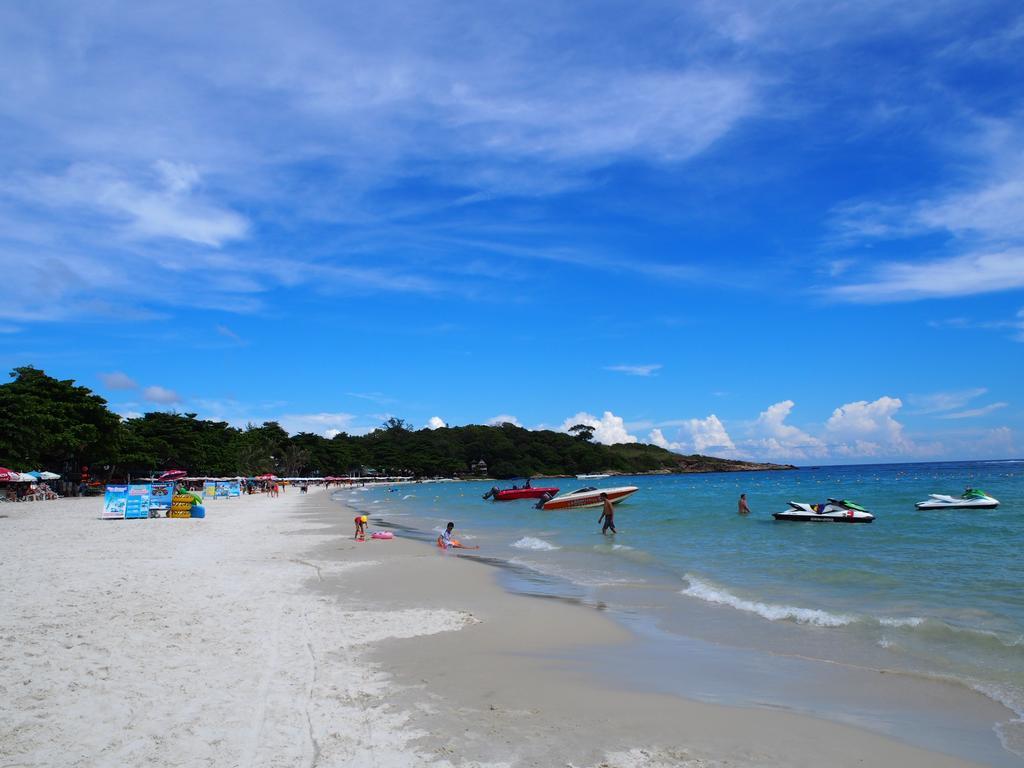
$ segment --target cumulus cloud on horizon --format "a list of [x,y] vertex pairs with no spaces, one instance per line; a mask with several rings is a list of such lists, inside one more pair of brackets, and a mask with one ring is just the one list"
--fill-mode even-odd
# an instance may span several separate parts
[[580,424],[594,428],[593,438],[595,442],[609,445],[623,443],[638,443],[638,438],[628,432],[623,418],[615,415],[610,411],[604,411],[600,418],[586,412],[581,411],[574,416],[567,418],[559,428],[559,431],[566,432],[572,427]]

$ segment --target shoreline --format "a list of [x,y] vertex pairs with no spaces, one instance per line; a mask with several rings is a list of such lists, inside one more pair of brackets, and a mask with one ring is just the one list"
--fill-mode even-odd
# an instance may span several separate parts
[[[544,746],[532,759],[575,765],[582,758],[598,762],[616,754],[623,765],[677,764],[677,760],[698,760],[692,765],[718,765],[723,758],[731,765],[804,764],[856,765],[866,758],[882,764],[923,765],[973,765],[977,763],[916,747],[872,731],[789,711],[713,704],[663,692],[639,691],[599,673],[602,657],[624,666],[639,644],[636,636],[607,614],[571,597],[546,600],[508,590],[500,583],[509,570],[499,566],[488,576],[458,575],[457,571],[494,559],[472,555],[445,557],[426,541],[411,542],[422,551],[402,557],[407,563],[383,563],[394,574],[382,579],[379,574],[356,573],[352,580],[359,594],[382,596],[393,602],[466,609],[482,621],[452,636],[437,636],[376,650],[373,657],[395,674],[402,687],[423,697],[416,703],[430,712],[417,725],[443,732],[471,733],[477,761],[503,759],[479,734],[511,726],[518,741],[533,743],[539,739]],[[458,717],[438,720],[438,695]],[[456,660],[460,675],[432,672]],[[457,573],[443,576],[443,599],[438,597],[438,568]],[[635,762],[639,749],[647,750],[646,762]],[[580,735],[566,741],[566,731]],[[351,509],[338,499],[337,506]]]
[[609,686],[592,675],[584,655],[628,652],[634,641],[627,630],[593,608],[512,594],[468,557],[450,557],[421,542],[405,540],[354,542],[348,507],[318,489],[306,496],[291,490],[279,499],[256,497],[210,502],[205,520],[99,521],[100,499],[74,499],[16,505],[0,523],[0,576],[7,587],[0,599],[7,630],[0,639],[0,748],[10,762],[22,765],[205,765],[483,766],[556,765],[660,768],[664,766],[844,765],[967,766],[973,763],[918,748],[866,731],[789,712],[721,706]]

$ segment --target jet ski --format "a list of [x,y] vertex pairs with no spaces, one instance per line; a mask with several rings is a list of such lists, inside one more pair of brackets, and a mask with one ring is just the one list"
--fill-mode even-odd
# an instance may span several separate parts
[[993,509],[999,506],[999,501],[980,490],[968,488],[960,497],[938,494],[931,494],[928,500],[914,504],[918,510],[961,509]]
[[870,523],[875,519],[874,515],[856,503],[846,500],[828,499],[826,503],[812,504],[789,501],[790,508],[782,512],[773,513],[774,520],[783,521],[816,522],[857,523]]

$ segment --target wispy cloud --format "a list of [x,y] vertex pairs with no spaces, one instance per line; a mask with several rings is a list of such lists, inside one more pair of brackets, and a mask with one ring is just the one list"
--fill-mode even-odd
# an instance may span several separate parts
[[[91,315],[91,303],[118,285],[147,282],[168,288],[143,300],[177,307],[189,274],[204,274],[204,297],[211,308],[254,313],[264,307],[260,293],[277,286],[311,286],[319,292],[473,293],[475,281],[460,273],[462,254],[431,257],[430,233],[421,225],[425,217],[498,199],[543,197],[603,185],[596,173],[617,163],[634,162],[673,168],[707,151],[762,108],[757,67],[708,60],[655,61],[643,56],[562,55],[559,34],[577,36],[581,52],[603,53],[604,38],[580,9],[548,13],[525,7],[514,12],[525,34],[509,36],[486,8],[402,7],[397,29],[390,3],[370,10],[300,6],[287,13],[268,6],[256,14],[230,3],[218,12],[224,34],[214,43],[203,31],[209,19],[197,9],[183,7],[172,22],[156,24],[148,13],[127,3],[108,15],[77,7],[57,16],[39,7],[6,11],[0,67],[23,73],[22,87],[2,89],[5,113],[16,117],[5,136],[9,162],[0,189],[0,268],[29,259],[47,267],[50,284],[6,300],[0,315],[29,322]],[[609,257],[580,263],[659,279],[691,276],[693,266]],[[312,225],[322,229],[321,247],[278,247]],[[423,189],[412,205],[384,195],[411,178]],[[530,258],[562,257],[534,251]],[[475,228],[455,217],[470,236]],[[405,238],[413,248],[394,248]]]
[[878,266],[861,282],[835,286],[827,289],[827,293],[840,300],[861,303],[877,303],[963,296],[1012,290],[1024,287],[1024,247],[999,252],[975,253],[943,259],[921,262],[888,263]]
[[942,414],[939,418],[946,419],[963,419],[980,417],[1001,409],[1007,407],[1008,403],[1004,402],[996,402],[985,406],[951,413]]
[[158,385],[144,387],[142,394],[143,398],[148,402],[159,404],[168,405],[182,402],[182,397],[175,391]]
[[107,389],[118,390],[126,390],[138,388],[137,382],[126,374],[118,371],[107,373],[100,373],[99,377],[103,384]]
[[647,377],[654,375],[663,367],[662,364],[654,364],[632,365],[620,364],[618,365],[605,366],[605,370],[622,373],[632,376]]
[[862,303],[878,303],[964,296],[1014,290],[1024,287],[1024,202],[1024,134],[1013,120],[976,120],[974,132],[955,149],[970,172],[931,195],[902,203],[864,200],[843,204],[834,211],[835,243],[849,246],[938,235],[946,235],[948,256],[876,263],[851,276],[845,284],[829,286],[824,292],[838,300]]
[[957,317],[940,320],[931,321],[929,325],[936,328],[976,329],[995,330],[1009,330],[1011,339],[1020,342],[1024,342],[1024,307],[1017,312],[1013,318],[1004,320],[974,320],[962,317]]
[[987,388],[980,387],[970,389],[922,394],[914,394],[908,395],[907,400],[917,414],[930,414],[961,409],[971,401],[987,393]]
[[230,340],[239,346],[243,346],[247,344],[245,340],[230,328],[224,325],[217,324],[215,327],[216,332],[220,335]]
[[396,399],[380,392],[368,392],[364,393],[356,392],[345,392],[347,396],[369,401],[382,405],[388,405],[396,403]]
[[7,194],[46,208],[88,211],[93,215],[109,217],[112,226],[131,238],[171,238],[217,247],[228,241],[246,237],[249,223],[240,215],[201,198],[195,191],[201,180],[199,172],[193,165],[160,159],[154,163],[149,173],[136,180],[110,166],[93,163],[73,163],[60,175],[13,178],[3,189]]

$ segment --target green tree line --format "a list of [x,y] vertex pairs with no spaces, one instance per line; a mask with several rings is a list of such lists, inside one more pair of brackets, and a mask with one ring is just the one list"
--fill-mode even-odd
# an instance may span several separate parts
[[357,474],[367,467],[386,474],[410,474],[423,477],[483,474],[482,460],[489,476],[499,478],[539,475],[566,475],[610,471],[631,473],[661,470],[678,471],[686,462],[704,457],[683,457],[652,445],[636,444],[602,445],[591,442],[593,429],[580,425],[567,434],[553,431],[532,431],[507,423],[500,426],[475,425],[414,430],[404,420],[393,418],[369,434],[357,436],[342,433],[330,438],[307,432],[291,435],[275,421],[239,428],[222,421],[199,419],[195,413],[150,412],[136,418],[123,419],[108,409],[105,399],[71,380],[58,380],[33,367],[20,367],[11,372],[12,381],[0,386],[0,466],[21,470],[48,469],[73,479],[84,465],[93,477],[105,479],[139,476],[166,469],[183,469],[198,476],[249,476],[270,472],[283,476],[319,476]]

